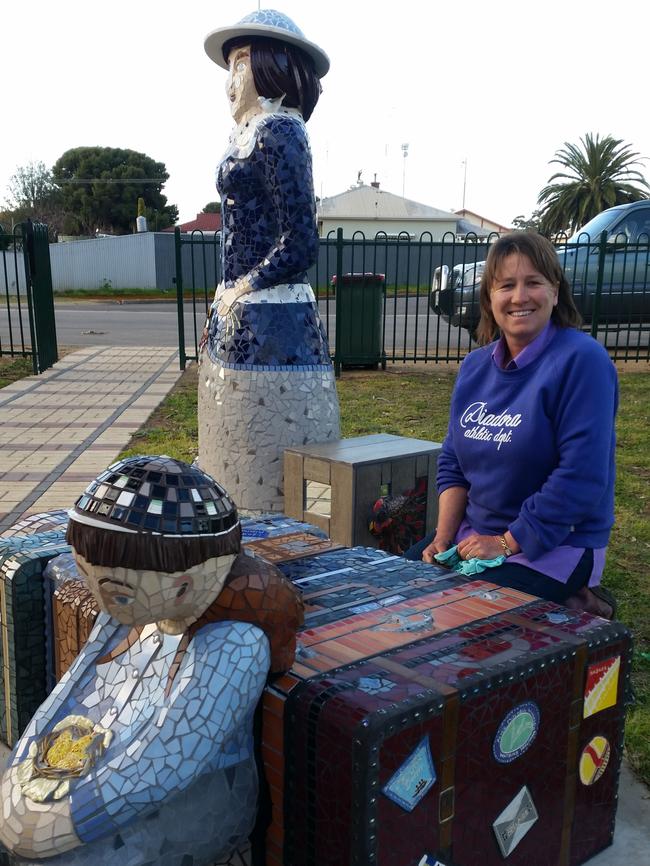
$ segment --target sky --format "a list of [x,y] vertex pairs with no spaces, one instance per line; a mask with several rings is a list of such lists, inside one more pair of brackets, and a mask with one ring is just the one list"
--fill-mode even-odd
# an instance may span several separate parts
[[[287,13],[308,37],[330,55],[331,69],[322,81],[323,93],[308,126],[314,161],[315,192],[320,198],[335,195],[361,181],[379,181],[382,189],[446,211],[466,208],[504,225],[535,210],[537,195],[555,169],[549,162],[565,142],[576,142],[588,132],[621,138],[643,156],[650,157],[650,125],[645,107],[647,57],[641,34],[649,33],[650,7],[646,0],[629,0],[624,5],[598,0],[545,0],[539,3],[507,0],[401,0],[389,3],[384,0],[274,0],[261,4]],[[179,208],[181,222],[191,219],[216,197],[214,173],[232,125],[225,90],[226,72],[208,60],[202,40],[212,29],[232,24],[257,7],[257,0],[185,0],[115,0],[101,4],[67,0],[31,0],[30,4],[5,3],[0,14],[0,57],[3,129],[0,138],[0,205],[7,199],[7,183],[18,167],[42,160],[50,168],[67,149],[82,146],[107,146],[134,149],[164,163],[170,176],[162,192]],[[641,169],[650,181],[650,161]]]

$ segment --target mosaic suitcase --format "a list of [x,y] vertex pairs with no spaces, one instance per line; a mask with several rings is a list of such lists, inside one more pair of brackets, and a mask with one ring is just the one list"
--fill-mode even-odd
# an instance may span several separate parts
[[69,550],[62,530],[53,530],[34,535],[5,539],[0,542],[0,599],[1,625],[0,658],[2,665],[2,687],[0,691],[0,739],[12,746],[52,686],[51,654],[47,651],[51,640],[50,623],[48,616],[52,586],[43,579],[43,570],[52,558]]
[[[299,654],[291,671],[268,686],[264,696],[263,755],[273,808],[266,844],[266,866],[411,866],[438,862],[447,866],[492,866],[506,861],[515,866],[564,866],[581,863],[612,842],[631,648],[629,632],[623,627],[478,580],[464,582],[423,565],[390,558],[343,570],[343,554],[332,553],[279,566],[305,589],[306,627],[299,637]],[[323,572],[321,559],[338,557],[340,568]],[[345,587],[357,588],[367,585],[357,599],[345,598]]]
[[283,514],[270,513],[252,517],[241,517],[242,537],[242,544],[257,540],[297,533],[307,532],[320,538],[327,539],[327,535],[323,530],[311,524],[288,517]]
[[89,589],[79,580],[67,580],[54,590],[52,598],[54,669],[55,680],[58,682],[70,666],[82,648],[89,636],[99,611],[97,604]]

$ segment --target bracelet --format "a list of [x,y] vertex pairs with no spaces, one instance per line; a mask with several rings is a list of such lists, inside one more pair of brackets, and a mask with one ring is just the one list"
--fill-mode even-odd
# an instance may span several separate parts
[[509,546],[504,535],[499,535],[498,539],[503,549],[505,556],[508,557],[513,555],[513,552]]

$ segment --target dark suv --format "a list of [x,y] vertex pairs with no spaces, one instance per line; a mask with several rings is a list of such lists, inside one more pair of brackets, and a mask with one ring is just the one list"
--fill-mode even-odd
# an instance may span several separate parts
[[[620,322],[638,324],[650,322],[650,199],[640,201],[614,207],[601,212],[567,240],[556,244],[556,251],[571,286],[576,304],[586,323],[591,323],[599,272],[602,276],[602,287],[598,305],[598,322]],[[444,265],[435,269],[429,305],[445,321],[473,332],[480,318],[479,299],[480,281],[488,248],[478,244],[473,250],[474,261],[450,267]],[[602,232],[606,232],[605,243],[601,244]]]

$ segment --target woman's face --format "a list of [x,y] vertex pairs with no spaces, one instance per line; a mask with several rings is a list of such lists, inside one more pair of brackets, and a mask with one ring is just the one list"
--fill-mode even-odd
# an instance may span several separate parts
[[234,558],[233,554],[212,558],[207,561],[180,572],[170,573],[93,565],[75,552],[76,563],[100,608],[122,624],[134,626],[167,620],[197,619],[210,605],[221,591]]
[[236,123],[240,123],[246,114],[257,109],[258,105],[258,94],[255,87],[251,65],[250,46],[242,46],[231,51],[229,57],[229,73],[226,85],[226,93],[230,103],[231,114]]
[[490,299],[493,316],[506,341],[510,353],[513,358],[527,345],[538,336],[550,320],[552,312],[558,301],[558,287],[552,283],[535,268],[527,256],[519,253],[512,253],[503,259],[491,287]]

